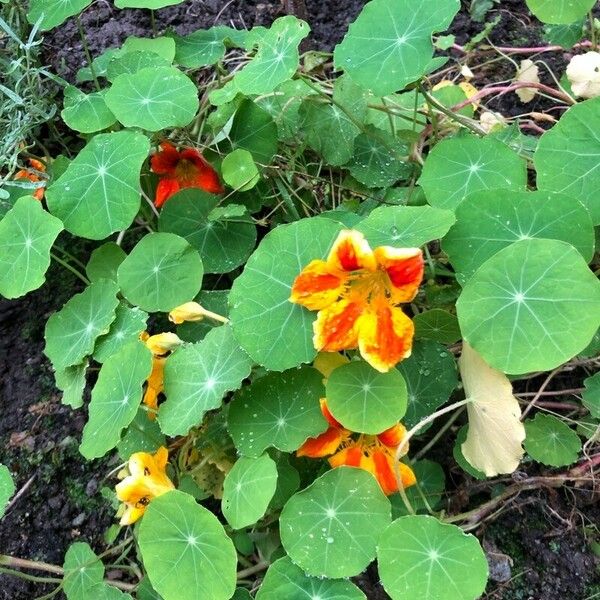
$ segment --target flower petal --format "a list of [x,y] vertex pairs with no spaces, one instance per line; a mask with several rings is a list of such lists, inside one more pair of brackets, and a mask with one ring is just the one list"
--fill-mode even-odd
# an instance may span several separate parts
[[405,436],[407,432],[405,427],[401,423],[397,423],[397,424],[391,427],[376,436],[381,443],[390,448],[397,448],[400,444],[402,440]]
[[[394,458],[390,453],[379,450],[375,450],[371,457],[375,475],[384,493],[389,495],[398,491],[398,484],[394,467]],[[412,469],[403,463],[398,463],[402,484],[405,489],[417,482]]]
[[345,448],[329,458],[328,462],[333,468],[345,465],[346,466],[350,466],[364,468],[363,464],[366,457],[364,455],[361,447],[357,445],[352,445]]
[[166,177],[161,179],[158,184],[156,189],[154,205],[159,209],[167,200],[182,188],[176,179]]
[[138,507],[127,505],[125,510],[119,522],[123,526],[134,524],[144,513],[146,506]]
[[321,411],[323,415],[328,422],[330,426],[338,428],[344,430],[343,426],[336,420],[330,412],[328,408],[326,398],[320,398],[320,405]]
[[182,187],[197,187],[207,192],[215,194],[220,194],[225,191],[220,181],[218,173],[202,155],[200,152],[192,148],[185,148],[180,154],[181,159],[189,161],[195,167],[192,182],[184,184]]
[[392,306],[383,298],[372,305],[360,318],[358,322],[358,342],[361,355],[371,366],[381,372],[387,372],[399,362],[410,355],[414,333],[414,326],[412,320],[407,317],[400,308]]
[[160,175],[174,175],[175,169],[180,159],[180,154],[175,147],[169,141],[165,141],[160,144],[160,150],[151,157],[150,162],[152,171]]
[[358,321],[365,308],[365,302],[359,299],[344,298],[332,304],[327,308],[319,311],[317,318],[313,324],[314,333],[313,344],[316,349],[330,352],[356,348],[358,344]]
[[305,456],[313,458],[318,458],[328,456],[336,451],[339,447],[347,433],[342,429],[335,427],[330,427],[329,429],[315,438],[309,438],[296,452],[296,456]]
[[204,319],[205,315],[205,311],[199,303],[191,301],[183,304],[170,311],[168,316],[169,320],[176,324],[180,324],[187,321],[200,321]]
[[145,344],[155,356],[160,356],[179,347],[183,342],[175,333],[169,332],[153,335],[145,339]]
[[395,248],[387,246],[383,246],[375,249],[374,254],[376,258],[378,265],[385,270],[391,283],[392,303],[410,302],[415,296],[421,283],[423,277],[424,263],[422,253],[419,248]]
[[299,304],[311,310],[320,310],[330,305],[338,299],[345,289],[346,277],[341,273],[332,272],[332,270],[326,262],[321,260],[312,260],[296,278],[292,286],[290,301],[294,303]]
[[375,271],[377,266],[375,257],[367,241],[362,233],[355,230],[342,230],[335,241],[327,259],[328,265],[334,269],[340,269],[344,271],[349,272],[365,269],[371,271]]

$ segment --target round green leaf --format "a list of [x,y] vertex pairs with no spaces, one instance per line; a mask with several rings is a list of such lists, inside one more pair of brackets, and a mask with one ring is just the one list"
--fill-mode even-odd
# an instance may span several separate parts
[[600,372],[592,376],[585,379],[584,382],[585,390],[582,395],[583,404],[589,411],[592,417],[600,419]]
[[264,110],[251,100],[245,99],[240,105],[234,117],[229,134],[229,138],[233,149],[241,148],[250,152],[258,165],[265,166],[270,164],[277,150],[277,127],[269,113]]
[[533,159],[537,174],[537,189],[564,193],[581,201],[588,208],[594,225],[600,224],[600,197],[597,192],[600,185],[600,163],[598,159],[600,152],[600,144],[595,125],[600,119],[600,98],[593,98],[572,107],[563,115],[558,123],[550,130],[541,136]]
[[15,491],[15,486],[9,468],[0,463],[0,517],[4,516],[5,509],[10,499]]
[[61,116],[66,124],[72,129],[84,133],[91,133],[105,129],[116,123],[116,118],[107,106],[104,99],[104,92],[95,92],[88,94],[83,93],[77,88],[73,86],[69,86],[65,89],[64,96],[64,107],[61,112]]
[[56,387],[63,392],[61,400],[63,404],[71,406],[74,409],[80,408],[83,404],[83,398],[86,382],[86,372],[89,365],[89,361],[85,359],[82,363],[64,368],[65,369],[55,371],[55,379]]
[[162,58],[170,64],[174,59],[176,51],[176,44],[172,37],[168,36],[150,37],[143,37],[129,36],[122,45],[121,51],[122,55],[138,52],[152,53]]
[[586,261],[591,261],[594,251],[594,229],[587,209],[578,201],[563,195],[541,191],[535,192],[525,192],[510,190],[488,190],[471,193],[456,209],[456,223],[444,239],[442,245],[456,271],[467,280],[488,258],[515,241],[534,238],[557,239],[571,244],[580,252]]
[[451,344],[456,342],[461,339],[461,334],[457,317],[444,310],[435,308],[418,314],[413,317],[413,322],[415,326],[415,337],[418,339],[428,339],[439,342],[443,344]]
[[223,514],[233,529],[239,529],[252,525],[263,517],[275,492],[277,484],[277,468],[275,462],[267,455],[263,455],[257,458],[240,457],[226,476],[223,485],[223,495],[221,507]]
[[[416,483],[405,490],[406,495],[413,509],[418,512],[420,511],[429,512],[429,509],[435,509],[438,505],[445,489],[445,475],[443,469],[438,463],[425,459],[410,465],[416,477]],[[392,507],[392,518],[395,519],[409,513],[399,493],[396,493],[389,497]]]
[[180,348],[166,360],[164,379],[166,401],[160,407],[158,418],[162,431],[171,436],[185,434],[194,426],[201,422],[206,412],[220,407],[224,396],[227,392],[237,389],[250,373],[252,362],[239,346],[234,338],[230,327],[224,326],[211,330],[201,342]]
[[447,401],[458,384],[458,378],[455,360],[446,348],[435,342],[427,340],[418,340],[414,343],[411,356],[400,363],[396,367],[404,377],[408,390],[408,404],[404,421],[406,426],[410,428],[415,425],[425,417],[431,414]]
[[487,478],[486,474],[484,472],[474,468],[465,458],[462,451],[462,444],[466,441],[468,432],[468,424],[464,424],[458,431],[453,448],[453,456],[457,463],[463,470],[476,479],[483,480]]
[[256,241],[256,227],[248,217],[239,217],[234,220],[210,220],[209,215],[222,201],[218,197],[198,189],[190,188],[181,191],[171,197],[161,210],[158,226],[160,231],[174,233],[186,239],[200,253],[206,273],[222,273],[229,272],[244,263],[254,248]]
[[171,233],[151,233],[141,239],[118,269],[118,281],[123,294],[128,301],[149,312],[162,311],[166,312],[192,299],[199,291],[202,283],[203,269],[202,261],[196,250],[183,238]]
[[144,135],[129,131],[118,132],[96,135],[70,163],[63,175],[46,190],[46,197],[49,210],[63,221],[66,229],[74,234],[91,239],[102,239],[113,233],[127,228],[132,222],[140,207],[140,173],[141,167],[149,152],[149,141]]
[[92,550],[88,544],[83,542],[75,542],[69,547],[65,555],[64,566],[64,582],[63,580],[64,591],[69,600],[85,600],[90,597],[93,588],[97,588],[102,583],[104,575],[104,567],[101,561]]
[[154,453],[162,446],[166,446],[166,438],[161,432],[157,421],[148,419],[148,412],[140,407],[133,420],[127,428],[125,433],[118,443],[117,448],[119,455],[123,461],[127,461],[132,454],[136,452],[145,452]]
[[239,148],[226,156],[223,160],[221,167],[223,179],[226,183],[237,191],[246,191],[255,186],[259,179],[259,172],[254,161],[251,153],[246,150]]
[[528,454],[535,460],[546,465],[557,467],[570,465],[578,460],[582,446],[581,441],[577,433],[561,420],[551,415],[539,413],[533,419],[525,421],[526,438],[524,442],[524,446]]
[[230,293],[230,316],[235,336],[244,350],[258,363],[271,370],[281,371],[311,361],[316,355],[312,340],[313,335],[312,326],[316,314],[290,302],[291,287],[294,280],[311,260],[325,257],[341,227],[339,223],[327,219],[310,218],[279,226],[266,235],[248,261],[242,274],[235,280]]
[[124,303],[120,303],[116,310],[116,317],[111,325],[108,333],[98,338],[96,344],[94,351],[94,359],[101,363],[130,343],[138,339],[141,332],[145,330],[148,314],[136,307],[130,308]]
[[142,399],[142,386],[150,374],[152,367],[152,355],[149,349],[139,340],[124,347],[116,354],[109,357],[100,370],[97,383],[92,391],[88,421],[84,429],[80,449],[81,454],[89,460],[102,456],[120,442],[122,430],[133,421]]
[[[114,82],[119,75],[126,74],[133,74],[145,68],[169,67],[171,62],[156,52],[135,50],[136,51],[124,51],[113,57],[108,64],[106,75],[109,81]],[[171,40],[170,38],[162,38]]]
[[272,92],[279,84],[291,78],[295,73],[298,67],[299,59],[298,46],[311,30],[308,24],[292,15],[288,15],[275,20],[269,29],[258,32],[253,31],[247,38],[246,46],[258,44],[258,49],[252,60],[235,75],[234,82],[238,90],[245,95],[258,95]]
[[352,158],[354,151],[354,139],[362,132],[358,125],[364,121],[367,111],[367,98],[364,90],[358,86],[348,77],[344,76],[337,79],[334,84],[332,103],[318,94],[309,96],[302,103],[299,109],[299,114],[308,145],[322,156],[328,164],[336,166],[345,164]]
[[557,24],[570,24],[585,17],[594,6],[597,0],[526,0],[527,5],[533,14],[544,23]]
[[419,183],[424,189],[428,202],[435,207],[454,210],[467,195],[477,191],[500,188],[525,191],[527,180],[526,162],[502,142],[489,137],[483,138],[466,135],[445,140],[435,145],[426,160]]
[[54,28],[64,22],[67,18],[77,14],[84,10],[91,2],[91,0],[31,0],[29,3],[29,11],[27,14],[27,18],[30,24],[34,25],[40,21],[39,27],[41,31],[46,31]]
[[152,500],[146,511],[139,529],[139,546],[144,565],[153,587],[165,600],[229,600],[235,591],[237,558],[234,546],[216,517],[208,510],[199,504],[189,495],[179,491],[171,491]]
[[334,370],[327,379],[326,392],[328,407],[332,414],[344,427],[353,431],[376,435],[396,424],[405,415],[407,404],[407,388],[403,377],[395,368],[386,373],[381,373],[363,361],[355,361],[340,366]]
[[354,153],[352,159],[346,166],[356,180],[370,188],[381,188],[390,186],[400,179],[407,179],[410,175],[412,168],[405,160],[400,159],[408,156],[409,151],[408,146],[390,133],[377,129],[373,126],[367,125],[364,133],[359,134],[354,141]]
[[429,206],[383,206],[375,209],[355,227],[364,234],[372,247],[388,245],[398,247],[419,247],[430,241],[442,238],[448,231],[455,221],[452,211],[435,208]]
[[214,26],[207,30],[200,29],[185,36],[173,35],[176,45],[176,51],[175,60],[177,64],[187,68],[196,68],[204,66],[216,64],[224,57],[226,48],[224,42],[232,30],[228,27],[224,26]]
[[310,437],[315,437],[327,429],[327,424],[321,413],[318,400],[325,395],[321,374],[310,366],[281,373],[269,373],[237,392],[229,407],[228,420],[228,429],[239,452],[246,456],[256,457],[261,455],[266,448],[273,447],[286,452],[291,452],[297,449]]
[[122,124],[127,127],[138,127],[151,131],[157,131],[169,127],[182,127],[190,123],[198,110],[199,104],[197,88],[193,81],[183,73],[174,67],[149,67],[132,74],[124,74],[117,76],[105,96],[106,104]]
[[342,43],[336,46],[334,54],[335,68],[345,70],[354,81],[380,97],[403,89],[408,84],[417,80],[425,73],[433,55],[432,34],[447,28],[460,7],[459,0],[422,0],[417,3],[406,0],[395,0],[392,4],[387,0],[373,0],[366,4],[356,20],[351,25]]
[[350,581],[340,580],[323,579],[306,575],[302,569],[293,563],[291,559],[286,556],[272,563],[265,576],[256,596],[256,600],[313,600],[317,599],[324,600],[366,600],[365,594]]
[[8,298],[16,298],[40,287],[45,282],[45,275],[50,263],[50,249],[63,227],[62,222],[45,211],[39,201],[30,196],[26,196],[19,199],[0,221],[0,294]]
[[473,536],[465,533],[457,526],[442,523],[432,516],[405,516],[395,520],[382,535],[377,552],[379,572],[384,588],[393,600],[448,600],[476,600],[484,592],[488,576],[488,567],[485,555],[477,539]]
[[120,246],[113,242],[107,242],[94,250],[86,266],[86,274],[91,283],[102,279],[108,279],[117,282],[117,270],[120,265],[127,256],[124,250]]
[[280,516],[280,533],[283,546],[293,562],[310,575],[331,578],[351,577],[360,573],[373,561],[381,534],[391,522],[390,504],[373,475],[364,470],[343,466],[329,471],[317,479],[307,488],[295,494],[286,504]]
[[553,240],[532,239],[517,242],[500,251],[482,265],[466,285],[457,303],[457,312],[464,339],[493,367],[506,373],[518,374],[552,369],[571,358],[586,347],[597,330],[600,320],[600,283],[575,248],[564,242]]
[[116,296],[118,292],[118,287],[113,281],[101,280],[90,285],[81,293],[74,296],[63,306],[61,310],[53,314],[47,321],[45,331],[46,345],[44,351],[57,371],[81,363],[85,357],[93,352],[95,342],[98,337],[108,332],[110,325],[115,320],[115,311],[119,302]]

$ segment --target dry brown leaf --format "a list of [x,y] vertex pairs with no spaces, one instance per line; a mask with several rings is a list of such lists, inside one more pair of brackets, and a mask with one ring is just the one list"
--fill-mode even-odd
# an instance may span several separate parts
[[467,406],[469,422],[468,435],[461,447],[465,459],[475,468],[490,476],[515,472],[524,453],[521,443],[525,438],[525,429],[520,420],[521,410],[518,402],[512,393],[512,386],[506,375],[491,368],[476,351],[464,342],[461,356],[458,362],[466,397],[471,400]]

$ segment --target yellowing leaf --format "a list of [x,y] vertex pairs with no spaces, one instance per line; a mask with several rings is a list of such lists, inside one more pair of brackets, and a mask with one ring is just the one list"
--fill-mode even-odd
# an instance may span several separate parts
[[[521,61],[520,66],[516,74],[515,81],[518,82],[535,83],[540,84],[539,73],[539,68],[532,60],[527,59]],[[537,95],[537,89],[533,87],[524,87],[516,90],[516,94],[523,103],[528,103]]]
[[521,445],[525,437],[525,429],[520,420],[521,411],[517,400],[513,397],[511,383],[504,374],[491,368],[474,349],[464,342],[462,354],[458,362],[466,397],[472,401],[467,406],[469,422],[468,436],[461,447],[465,459],[475,468],[484,472],[488,476],[513,472],[517,468],[524,453]]

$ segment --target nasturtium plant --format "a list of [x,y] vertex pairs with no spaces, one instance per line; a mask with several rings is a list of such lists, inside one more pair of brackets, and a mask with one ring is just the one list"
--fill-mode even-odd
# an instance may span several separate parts
[[[208,29],[178,28],[168,8],[185,0],[115,0],[113,19],[136,19],[136,33],[100,53],[85,30],[99,13],[89,0],[30,0],[27,26],[16,8],[0,21],[8,69],[0,87],[7,130],[0,155],[0,260],[0,319],[10,333],[1,340],[21,378],[33,377],[47,391],[46,366],[19,351],[36,345],[40,323],[24,323],[22,313],[45,320],[44,350],[58,391],[29,408],[34,426],[12,431],[0,472],[0,510],[10,530],[35,508],[55,463],[69,457],[57,479],[67,483],[70,504],[80,503],[78,473],[84,473],[86,505],[115,517],[107,531],[88,535],[86,520],[68,526],[74,538],[62,566],[0,555],[3,575],[25,568],[51,573],[27,584],[54,586],[44,594],[74,600],[365,600],[381,585],[392,600],[474,600],[485,594],[489,568],[477,536],[510,507],[539,496],[548,483],[591,489],[598,468],[600,297],[598,242],[600,170],[598,74],[580,67],[598,62],[591,0],[527,0],[518,12],[533,29],[547,23],[542,39],[518,48],[498,43],[497,2],[369,0],[327,53],[309,36],[320,29],[309,2],[283,2],[280,18],[252,28],[234,28],[227,5]],[[41,34],[65,23],[81,32],[85,61],[77,72],[56,74],[36,62]],[[52,430],[52,460],[46,460],[39,430],[73,417],[66,440]],[[551,58],[555,43],[577,59],[566,71]],[[25,480],[29,442],[45,467]],[[490,22],[472,40],[464,40],[470,15]],[[512,553],[488,527],[490,557]],[[513,80],[498,64],[516,55],[524,60]],[[86,469],[71,455],[71,446],[91,465]],[[14,300],[39,289],[24,305]],[[577,593],[589,583],[583,571]],[[14,328],[26,343],[13,343]]]

